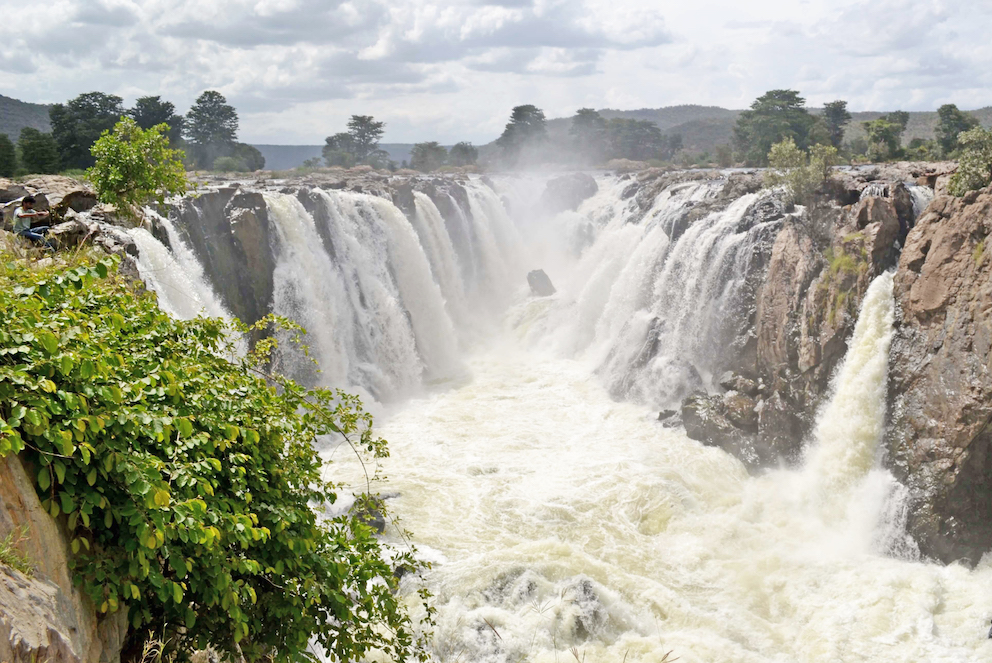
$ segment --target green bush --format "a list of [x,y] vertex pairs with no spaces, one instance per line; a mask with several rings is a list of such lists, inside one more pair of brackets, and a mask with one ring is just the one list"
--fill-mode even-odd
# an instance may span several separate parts
[[958,170],[952,177],[948,187],[949,192],[956,196],[962,196],[969,191],[984,188],[992,181],[992,130],[979,127],[962,133],[956,138],[961,151]]
[[[71,542],[73,579],[103,613],[126,611],[134,637],[152,632],[182,658],[209,643],[235,658],[238,648],[250,662],[269,656],[281,661],[313,660],[307,646],[313,639],[342,662],[381,656],[396,660],[423,658],[423,645],[395,593],[398,583],[372,528],[357,514],[321,520],[316,513],[335,501],[338,486],[322,478],[323,463],[314,446],[318,436],[344,436],[366,455],[385,456],[385,443],[372,435],[371,420],[356,397],[335,390],[307,390],[292,381],[264,372],[274,341],[264,340],[242,360],[227,347],[229,328],[219,319],[176,320],[160,311],[152,294],[136,294],[113,273],[115,258],[100,262],[35,270],[20,262],[0,263],[0,456],[19,453],[34,478],[43,507],[65,524]],[[418,568],[409,553],[394,557],[392,563]]]
[[212,165],[212,170],[219,172],[248,172],[248,165],[243,161],[237,158],[230,156],[224,156],[216,158]]
[[127,214],[134,215],[136,207],[147,203],[154,199],[161,203],[167,195],[184,194],[188,188],[183,163],[183,151],[170,149],[167,135],[169,128],[167,124],[161,124],[146,130],[141,129],[132,118],[122,118],[111,131],[105,131],[90,149],[97,162],[86,173],[101,201],[113,204]]
[[800,149],[792,139],[789,138],[772,146],[767,158],[771,168],[765,173],[765,181],[768,186],[784,185],[791,202],[806,205],[810,204],[816,191],[830,175],[831,169],[838,162],[838,150],[832,146],[818,144],[811,147],[808,154]]

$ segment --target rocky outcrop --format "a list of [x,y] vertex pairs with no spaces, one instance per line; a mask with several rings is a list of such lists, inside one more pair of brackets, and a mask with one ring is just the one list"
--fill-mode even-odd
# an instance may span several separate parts
[[100,618],[94,605],[72,585],[68,564],[70,552],[67,540],[57,523],[42,508],[30,479],[16,456],[0,459],[0,538],[27,531],[18,547],[36,569],[30,577],[0,564],[0,661],[7,663],[118,663],[127,628],[126,613],[122,612]]
[[555,294],[556,290],[547,274],[542,270],[535,270],[528,273],[527,279],[533,295],[539,297],[547,297]]
[[890,362],[890,419],[887,462],[899,479],[911,488],[915,501],[908,526],[925,554],[947,561],[962,559],[975,562],[992,547],[992,332],[992,265],[987,238],[992,232],[992,189],[959,198],[938,197],[908,235],[895,280],[897,326]]
[[185,233],[196,254],[208,273],[225,276],[213,280],[224,303],[240,319],[250,324],[268,314],[273,294],[274,258],[271,247],[268,211],[262,194],[254,191],[242,191],[238,186],[228,186],[208,191],[195,198],[185,199],[172,213],[180,230]]
[[583,201],[595,195],[598,191],[598,185],[594,177],[586,173],[572,173],[552,179],[548,182],[541,197],[540,204],[545,212],[552,215],[569,210],[576,211]]

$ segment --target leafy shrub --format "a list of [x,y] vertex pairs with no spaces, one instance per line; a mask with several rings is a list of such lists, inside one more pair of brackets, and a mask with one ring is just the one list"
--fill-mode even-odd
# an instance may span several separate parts
[[948,187],[949,192],[956,196],[962,196],[969,191],[984,188],[992,181],[992,130],[979,127],[960,134],[957,139],[961,152],[958,170],[952,177]]
[[111,131],[105,131],[90,150],[97,161],[86,173],[101,201],[113,204],[126,214],[134,215],[136,207],[155,200],[161,203],[167,195],[184,194],[188,188],[182,161],[184,157],[183,151],[170,149],[167,135],[170,127],[163,123],[146,130],[141,129],[132,118],[122,118]]
[[772,146],[768,158],[771,169],[764,174],[767,186],[784,186],[791,202],[806,205],[812,202],[814,193],[830,175],[831,169],[838,161],[838,150],[830,145],[813,145],[807,153],[799,149],[793,139],[789,138]]
[[[126,610],[133,634],[155,632],[181,657],[209,643],[232,656],[239,648],[250,662],[268,656],[283,661],[313,660],[307,648],[312,638],[340,661],[363,659],[375,653],[397,660],[422,657],[422,644],[394,592],[398,583],[373,530],[359,515],[342,515],[322,522],[315,511],[335,502],[337,486],[322,478],[323,463],[314,446],[317,436],[345,436],[366,454],[385,456],[385,443],[372,435],[371,420],[356,397],[332,390],[307,390],[292,381],[263,371],[274,342],[264,340],[244,359],[226,358],[228,326],[219,319],[175,320],[159,310],[153,295],[133,293],[113,272],[116,258],[100,262],[34,271],[21,262],[0,263],[0,456],[18,452],[32,471],[43,507],[64,522],[71,541],[73,579],[105,614]],[[392,563],[418,569],[411,552],[395,556]]]
[[216,158],[212,165],[212,170],[220,172],[248,172],[248,167],[246,163],[240,159],[230,156],[224,156]]

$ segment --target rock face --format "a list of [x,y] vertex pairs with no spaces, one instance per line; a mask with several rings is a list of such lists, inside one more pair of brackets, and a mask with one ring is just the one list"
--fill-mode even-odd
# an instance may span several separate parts
[[992,191],[986,190],[962,198],[938,197],[907,237],[895,281],[898,316],[890,363],[890,422],[888,440],[889,464],[900,480],[910,487],[916,499],[908,524],[923,553],[947,561],[962,559],[977,562],[981,554],[992,549],[992,394],[992,258],[987,238],[992,232]]
[[18,546],[37,569],[31,578],[0,564],[0,660],[9,663],[118,663],[127,628],[126,612],[99,618],[95,606],[73,586],[68,567],[69,552],[67,542],[56,522],[42,509],[32,483],[17,457],[9,456],[0,460],[0,537],[27,530],[27,536]]
[[528,273],[527,278],[532,292],[535,296],[542,297],[551,296],[557,292],[547,274],[542,270],[535,270]]
[[573,173],[550,180],[547,184],[541,198],[541,204],[546,212],[553,215],[568,210],[576,210],[582,202],[596,194],[598,190],[598,185],[593,177],[586,173]]
[[225,304],[238,318],[250,324],[268,314],[273,294],[274,257],[271,250],[268,212],[262,193],[241,191],[236,185],[208,191],[194,199],[186,199],[173,211],[178,228],[187,235],[189,242],[208,273],[225,276],[214,281]]

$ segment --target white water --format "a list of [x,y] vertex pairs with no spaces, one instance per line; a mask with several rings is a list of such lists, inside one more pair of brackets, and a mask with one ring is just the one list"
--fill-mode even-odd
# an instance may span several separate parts
[[[377,430],[391,442],[386,491],[399,494],[391,504],[435,568],[423,580],[438,597],[437,658],[441,661],[560,661],[573,659],[596,661],[660,661],[669,650],[683,661],[914,661],[992,661],[992,644],[984,638],[992,611],[992,558],[973,571],[922,563],[904,532],[906,491],[878,464],[893,311],[890,276],[879,277],[866,296],[849,355],[838,374],[803,468],[750,477],[736,459],[659,425],[647,406],[677,402],[682,390],[709,383],[741,320],[748,265],[774,226],[747,221],[761,195],[746,196],[722,211],[701,217],[676,239],[670,238],[688,207],[713,200],[723,183],[687,183],[661,193],[644,215],[622,192],[631,182],[601,177],[600,192],[577,210],[547,220],[527,213],[542,188],[515,182],[512,221],[494,192],[477,181],[467,185],[468,202],[446,220],[428,196],[417,193],[411,221],[386,200],[347,192],[315,192],[319,223],[293,195],[266,194],[276,260],[274,310],[303,324],[324,374],[314,377],[301,357],[286,352],[283,368],[324,383],[365,390],[389,407]],[[185,275],[191,292],[212,292],[186,260],[159,255],[150,237],[141,267]],[[523,274],[539,266],[546,269],[560,292],[550,298],[528,298]],[[338,455],[328,470],[336,480],[347,480],[348,465]]]
[[202,267],[191,249],[181,237],[170,220],[160,216],[150,209],[145,209],[146,214],[155,216],[157,220],[166,230],[172,250],[161,243],[145,228],[135,228],[128,231],[139,250],[138,266],[139,271],[147,286],[156,293],[160,307],[171,315],[184,319],[190,319],[200,315],[211,317],[232,318],[230,314],[219,299],[206,278]]
[[850,354],[835,383],[836,395],[821,417],[811,461],[804,469],[749,477],[738,460],[654,423],[652,410],[612,400],[584,363],[521,349],[512,342],[471,362],[474,382],[457,390],[412,402],[379,426],[393,453],[386,466],[395,509],[435,567],[425,578],[439,605],[436,651],[441,661],[574,661],[570,648],[587,661],[660,661],[669,650],[686,662],[851,661],[992,661],[992,643],[985,638],[992,594],[992,563],[975,572],[886,556],[901,524],[888,519],[901,495],[887,472],[873,469],[882,418],[892,314],[891,275],[877,279],[866,298]]

